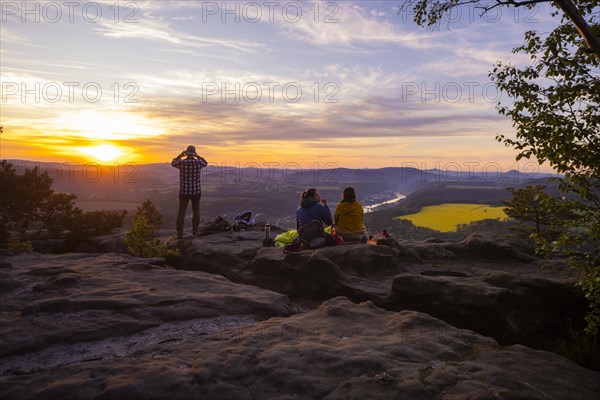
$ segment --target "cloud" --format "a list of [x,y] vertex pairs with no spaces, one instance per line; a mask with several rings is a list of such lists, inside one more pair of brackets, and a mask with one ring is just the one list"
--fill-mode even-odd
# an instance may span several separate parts
[[382,140],[392,137],[453,137],[477,135],[483,130],[488,129],[492,131],[506,122],[496,114],[465,110],[458,112],[449,112],[444,104],[427,104],[405,103],[398,99],[385,97],[370,97],[352,104],[340,104],[323,107],[316,105],[311,112],[301,114],[300,118],[290,119],[288,114],[274,112],[269,108],[244,103],[212,104],[204,103],[201,99],[157,98],[151,101],[145,101],[138,111],[163,126],[168,127],[170,139],[173,135],[183,137],[203,137],[212,145],[217,146],[256,141],[283,142],[299,143],[327,138],[364,139],[368,138]]
[[[197,99],[163,99],[152,104],[145,102],[139,112],[167,128],[168,134],[162,138],[163,148],[177,148],[190,143],[197,143],[212,159],[230,164],[234,161],[247,160],[289,162],[335,162],[339,165],[364,166],[383,166],[398,165],[397,160],[412,160],[449,159],[468,156],[476,160],[485,160],[491,157],[486,146],[493,149],[497,144],[494,140],[495,132],[510,127],[509,123],[498,116],[467,111],[444,115],[439,111],[444,108],[418,104],[405,104],[391,98],[369,98],[363,104],[337,105],[322,113],[305,113],[295,118],[242,104],[206,104]],[[155,138],[136,138],[135,147],[155,146],[157,153],[161,153]]]
[[23,36],[8,26],[8,20],[7,23],[0,24],[0,31],[2,38],[3,43],[10,43],[22,45],[35,45],[31,40]]
[[198,97],[205,96],[206,101],[213,102],[233,101],[234,94],[238,95],[239,101],[249,103],[258,98],[257,104],[267,104],[274,112],[281,103],[293,103],[293,98],[298,94],[297,108],[308,106],[312,103],[318,103],[319,107],[340,102],[349,103],[363,98],[370,92],[400,96],[402,82],[416,79],[413,74],[405,73],[386,72],[380,67],[362,67],[357,65],[348,67],[338,64],[329,64],[319,68],[301,69],[287,69],[277,73],[265,73],[260,70],[238,69],[204,69],[195,70],[186,68],[165,70],[159,75],[140,73],[128,75],[130,78],[139,84],[141,93],[145,96],[159,96],[165,93],[169,96]]
[[104,19],[99,21],[95,30],[105,37],[121,39],[126,38],[146,40],[162,43],[167,46],[173,46],[192,49],[224,48],[232,51],[238,54],[245,54],[254,53],[265,49],[264,45],[260,43],[242,40],[234,40],[213,38],[197,36],[185,33],[177,30],[160,18],[146,16],[145,18],[140,18],[138,23],[124,23],[116,24],[109,20]]
[[433,36],[427,32],[413,32],[406,30],[382,17],[388,14],[371,10],[366,10],[356,5],[352,2],[316,2],[312,7],[321,8],[320,16],[312,15],[309,9],[304,10],[308,15],[293,23],[283,18],[278,19],[278,26],[286,36],[300,42],[306,42],[315,46],[342,49],[357,49],[361,46],[370,45],[395,45],[400,47],[420,49],[436,47],[437,45]]

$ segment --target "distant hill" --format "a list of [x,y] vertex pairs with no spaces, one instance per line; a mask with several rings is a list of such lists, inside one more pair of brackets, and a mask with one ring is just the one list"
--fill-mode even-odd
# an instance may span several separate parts
[[[399,201],[398,206],[403,209],[442,202],[460,202],[496,204],[508,193],[503,188],[521,185],[527,182],[545,182],[547,174],[522,174],[516,171],[499,174],[492,179],[482,179],[490,174],[429,170],[425,171],[414,168],[393,167],[374,169],[335,168],[331,169],[303,169],[291,163],[287,168],[257,168],[254,164],[248,168],[220,165],[209,165],[204,171],[202,179],[203,189],[201,212],[203,221],[212,220],[219,215],[229,219],[245,209],[251,210],[261,218],[284,227],[294,227],[294,212],[298,205],[300,193],[308,187],[317,187],[333,206],[340,200],[343,187],[354,186],[362,204],[366,206],[385,202],[406,195],[408,199]],[[47,171],[54,181],[54,187],[56,191],[73,193],[78,196],[78,206],[86,210],[103,209],[127,209],[131,211],[145,199],[150,198],[164,215],[167,226],[175,219],[177,195],[179,184],[178,170],[165,163],[141,164],[119,164],[104,166],[94,163],[84,164],[41,162],[22,160],[9,160],[19,172],[37,166],[43,171]],[[399,216],[399,209],[393,209],[388,212]]]

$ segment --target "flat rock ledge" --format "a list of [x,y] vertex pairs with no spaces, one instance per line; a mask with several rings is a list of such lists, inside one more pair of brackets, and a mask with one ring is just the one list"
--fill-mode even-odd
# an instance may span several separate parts
[[[214,329],[229,322],[262,320],[274,316],[287,316],[292,312],[288,296],[251,286],[234,283],[219,275],[179,270],[164,265],[164,259],[143,259],[117,253],[101,254],[77,254],[52,255],[31,253],[8,258],[3,261],[11,267],[0,270],[0,341],[0,356],[4,357],[41,351],[57,345],[69,345],[131,335],[172,322],[181,329],[213,329],[208,326],[212,323]],[[11,369],[3,359],[2,370]]]
[[600,395],[600,373],[585,369],[558,355],[517,345],[502,348],[493,339],[453,327],[426,314],[413,311],[391,312],[376,307],[370,302],[355,304],[342,296],[325,302],[312,311],[287,317],[277,317],[204,336],[190,336],[177,341],[167,341],[125,356],[90,360],[54,369],[45,369],[25,374],[0,377],[0,397],[14,399],[127,399],[132,400],[193,399],[391,399],[499,399],[558,400],[562,399],[597,400]]

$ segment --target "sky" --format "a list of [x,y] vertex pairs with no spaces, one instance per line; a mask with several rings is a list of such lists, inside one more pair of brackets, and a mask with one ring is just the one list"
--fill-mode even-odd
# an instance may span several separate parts
[[526,30],[551,31],[558,23],[544,4],[530,10],[498,8],[482,17],[474,5],[464,5],[434,28],[425,29],[414,24],[411,11],[401,9],[402,1],[53,1],[2,1],[0,57],[1,106],[1,158],[59,162],[138,163],[168,162],[192,143],[212,165],[284,167],[291,164],[305,168],[369,168],[415,166],[424,169],[516,170],[549,172],[550,168],[523,160],[515,162],[515,151],[494,140],[497,134],[513,135],[511,121],[498,115],[494,103],[506,100],[487,77],[496,60],[522,65],[530,60],[510,51],[522,43]]

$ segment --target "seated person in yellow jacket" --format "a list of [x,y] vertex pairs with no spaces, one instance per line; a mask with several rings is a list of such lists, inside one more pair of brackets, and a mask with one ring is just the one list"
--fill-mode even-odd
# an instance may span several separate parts
[[356,199],[355,189],[351,187],[346,187],[343,192],[343,197],[341,201],[337,206],[334,215],[334,221],[336,233],[343,238],[345,242],[358,242],[363,241],[363,235],[366,240],[367,231],[363,223],[363,216],[364,214],[363,207]]

